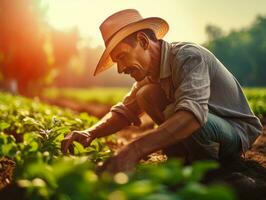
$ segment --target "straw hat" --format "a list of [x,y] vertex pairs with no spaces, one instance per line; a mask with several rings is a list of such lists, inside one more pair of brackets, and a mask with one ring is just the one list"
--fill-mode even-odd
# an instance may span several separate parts
[[97,65],[94,75],[95,76],[101,72],[104,71],[112,66],[113,62],[110,56],[110,53],[115,47],[118,43],[131,34],[137,31],[144,29],[149,29],[153,30],[157,38],[158,39],[162,39],[168,31],[169,27],[166,21],[162,19],[157,17],[143,18],[137,10],[133,9],[127,9],[117,12],[110,16],[100,25],[100,29],[106,48],[103,53]]

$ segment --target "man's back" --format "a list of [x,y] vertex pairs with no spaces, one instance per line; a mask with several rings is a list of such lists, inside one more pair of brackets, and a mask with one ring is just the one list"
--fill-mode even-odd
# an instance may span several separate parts
[[[197,100],[208,99],[208,109],[210,113],[217,115],[223,118],[233,125],[238,131],[237,131],[242,141],[242,147],[244,151],[246,151],[262,131],[262,126],[258,118],[254,114],[250,108],[240,85],[236,79],[214,55],[202,46],[191,43],[186,43],[181,42],[179,43],[171,43],[171,53],[174,55],[171,62],[172,78],[174,84],[175,98],[180,97],[176,92],[180,86],[184,85],[183,83],[179,85],[180,79],[184,79],[182,81],[190,80],[192,79],[185,76],[195,76],[191,78],[196,81],[186,83],[185,85],[190,85],[190,89],[194,89],[200,92],[202,91]],[[201,57],[201,61],[193,63],[185,62],[192,56]],[[197,85],[197,79],[203,79],[210,80],[205,83]],[[191,73],[194,70],[200,73]],[[177,62],[174,60],[182,60]],[[209,92],[204,91],[209,89]],[[204,68],[199,70],[198,68]],[[184,76],[183,78],[179,76]]]

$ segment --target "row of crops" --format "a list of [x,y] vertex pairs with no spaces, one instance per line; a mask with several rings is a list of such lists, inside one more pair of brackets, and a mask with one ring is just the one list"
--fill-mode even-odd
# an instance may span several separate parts
[[85,89],[79,88],[59,88],[61,89],[55,88],[49,88],[44,90],[43,95],[45,97],[53,99],[64,98],[82,102],[95,102],[99,103],[110,104],[112,105],[122,100],[125,95],[130,89],[130,88],[113,87],[107,88],[96,87],[94,88]]
[[[191,166],[183,166],[181,162],[177,160],[172,160],[162,163],[154,165],[142,164],[136,169],[134,173],[127,174],[123,173],[112,175],[105,172],[100,174],[96,173],[98,168],[104,161],[108,157],[113,153],[108,144],[117,142],[115,137],[96,139],[89,147],[85,149],[76,142],[74,155],[62,155],[60,148],[60,143],[64,136],[72,130],[80,130],[88,128],[98,120],[84,113],[75,114],[68,110],[63,110],[56,107],[46,105],[41,103],[38,99],[32,100],[0,92],[0,188],[11,182],[11,186],[3,188],[0,192],[0,199],[6,199],[2,195],[12,187],[13,196],[18,191],[19,199],[32,199],[81,200],[85,199],[102,200],[129,200],[133,199],[156,200],[180,200],[193,199],[197,200],[210,199],[221,199],[225,200],[234,199],[233,193],[227,188],[223,186],[213,185],[203,185],[200,181],[207,170],[217,167],[217,164],[212,162],[199,162],[195,163]],[[4,173],[8,167],[3,160],[7,160],[15,163],[15,167],[12,178],[10,174],[5,175]]]
[[262,118],[266,116],[266,88],[245,88],[244,91],[250,105],[253,111],[258,117]]
[[[129,91],[129,88],[102,88],[80,89],[75,89],[71,88],[61,89],[54,88],[50,88],[46,90],[45,89],[44,95],[45,97],[52,98],[66,98],[82,102],[97,102],[101,103],[114,104],[121,100],[125,94]],[[266,115],[266,88],[244,88],[244,92],[254,113],[261,118]]]

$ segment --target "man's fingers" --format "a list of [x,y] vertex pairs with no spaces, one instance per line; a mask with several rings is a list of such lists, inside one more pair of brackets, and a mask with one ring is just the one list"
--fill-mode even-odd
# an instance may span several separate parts
[[68,153],[65,151],[67,150],[66,145],[67,139],[63,139],[61,142],[61,152],[64,154]]
[[61,143],[61,151],[65,154],[66,154],[68,150],[70,145],[71,145],[75,138],[75,134],[72,134],[72,133],[68,135],[63,140]]
[[119,163],[117,156],[113,156],[111,157],[110,157],[104,162],[102,166],[98,167],[96,171],[98,171],[95,173],[99,174],[103,173],[105,171],[110,172],[108,173],[114,174],[120,171],[121,171],[123,170],[119,170],[118,162]]
[[84,147],[88,147],[92,141],[93,139],[86,134],[87,133],[73,131],[73,132],[69,134],[62,140],[61,145],[61,150],[65,155],[69,149],[70,153],[74,152],[73,142],[76,141],[82,144]]
[[70,146],[72,141],[70,139],[66,139],[64,140],[63,140],[61,144],[62,144],[61,147],[61,151],[65,154],[66,154]]
[[73,143],[71,145],[70,143],[69,149],[68,147],[70,154],[74,154],[74,147]]
[[83,141],[85,142],[82,143],[84,147],[85,148],[89,146],[93,140],[93,138],[92,137],[88,137],[84,140]]
[[103,164],[103,165],[97,167],[96,172],[98,175],[104,172],[105,171],[106,171],[108,165],[110,165],[111,161],[111,157],[106,160],[105,161]]

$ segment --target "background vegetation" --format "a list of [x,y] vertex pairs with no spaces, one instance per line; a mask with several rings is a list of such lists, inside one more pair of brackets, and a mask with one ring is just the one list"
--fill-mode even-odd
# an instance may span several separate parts
[[266,81],[265,77],[266,73],[266,18],[265,16],[258,16],[250,27],[232,31],[228,34],[224,34],[222,30],[218,27],[211,25],[205,28],[208,35],[209,41],[205,45],[209,50],[213,52],[222,63],[233,73],[240,83],[244,86],[266,86]]

